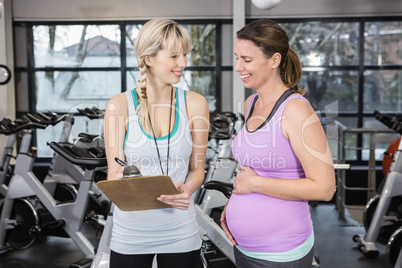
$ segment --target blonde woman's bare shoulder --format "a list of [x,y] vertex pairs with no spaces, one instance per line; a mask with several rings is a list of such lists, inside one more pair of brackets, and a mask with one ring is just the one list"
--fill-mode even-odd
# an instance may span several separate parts
[[120,93],[114,96],[110,99],[108,103],[113,103],[121,101],[123,101],[127,102],[126,99],[126,94],[127,93],[124,92]]
[[106,107],[106,113],[116,113],[125,115],[127,112],[128,107],[127,100],[125,93],[120,93],[116,95],[109,100]]
[[205,98],[205,97],[198,93],[193,91],[188,91],[186,92],[187,106],[187,110],[190,116],[200,115],[204,115],[209,112],[208,104]]
[[194,91],[188,91],[190,90],[186,91],[186,97],[189,102],[189,100],[191,101],[196,100],[194,101],[198,100],[200,101],[205,100],[205,97],[199,93],[198,93]]
[[190,129],[193,130],[198,130],[203,129],[203,131],[198,131],[192,132],[193,138],[194,140],[196,136],[202,135],[200,136],[207,135],[204,137],[207,137],[209,125],[209,109],[208,104],[204,96],[196,92],[188,91],[186,93],[186,106]]

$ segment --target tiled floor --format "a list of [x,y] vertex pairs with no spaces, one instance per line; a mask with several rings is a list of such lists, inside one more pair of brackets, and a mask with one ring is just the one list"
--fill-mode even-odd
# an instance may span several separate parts
[[357,245],[353,240],[353,236],[357,234],[364,234],[365,230],[362,224],[352,218],[349,212],[346,209],[345,216],[345,220],[339,219],[337,210],[334,205],[329,205],[321,204],[316,207],[312,207],[310,210],[312,215],[315,234],[315,250],[320,259],[320,267],[325,268],[389,268],[391,267],[385,255],[386,246],[378,244],[377,247],[380,252],[380,257],[373,259],[368,259],[358,250]]
[[[52,237],[47,237],[45,242],[35,245],[27,249],[19,250],[13,250],[5,252],[0,255],[0,267],[3,268],[67,268],[72,264],[86,257],[85,256],[75,243],[70,238]],[[88,226],[84,228],[84,232],[90,240],[93,245],[97,246],[100,236],[95,230]]]
[[[367,259],[363,254],[358,251],[356,243],[352,239],[353,235],[357,234],[364,233],[364,229],[362,225],[351,217],[347,211],[346,216],[346,220],[339,220],[338,213],[333,204],[320,204],[316,207],[312,207],[311,212],[314,223],[316,241],[315,248],[317,254],[319,255],[320,267],[325,268],[390,268],[385,255],[385,246],[379,245],[379,249],[381,253],[379,257],[375,259]],[[49,237],[46,242],[34,246],[24,250],[18,250],[6,252],[0,255],[0,268],[67,268],[72,263],[84,257],[84,255],[72,241],[71,239],[65,238],[61,238]],[[95,244],[97,240],[95,233],[91,228],[86,231],[93,239]]]

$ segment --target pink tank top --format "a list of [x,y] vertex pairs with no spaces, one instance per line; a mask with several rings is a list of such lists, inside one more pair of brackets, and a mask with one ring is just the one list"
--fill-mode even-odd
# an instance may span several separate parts
[[[280,199],[257,193],[243,195],[232,195],[227,205],[226,212],[228,227],[240,248],[251,251],[272,253],[285,252],[303,244],[311,234],[313,227],[309,210],[308,201],[292,201]],[[297,179],[305,177],[304,171],[291,146],[290,141],[283,136],[281,129],[282,116],[284,108],[289,101],[296,98],[306,99],[297,93],[289,97],[294,91],[288,90],[278,101],[268,119],[258,128],[250,133],[247,129],[247,121],[232,142],[232,153],[237,162],[244,166],[251,167],[259,176],[286,179]],[[258,96],[256,94],[251,101],[247,114],[247,118],[251,115]]]

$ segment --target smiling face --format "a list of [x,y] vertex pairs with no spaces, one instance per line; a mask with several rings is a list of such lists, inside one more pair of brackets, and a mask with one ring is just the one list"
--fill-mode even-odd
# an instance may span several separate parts
[[277,73],[277,66],[275,58],[281,55],[277,53],[268,59],[261,49],[255,45],[252,41],[241,39],[236,39],[235,43],[234,52],[236,58],[236,62],[235,71],[239,73],[243,82],[244,86],[247,88],[258,89],[262,87],[272,79]]
[[135,40],[134,47],[137,54],[138,65],[141,75],[139,83],[142,92],[143,98],[147,98],[146,89],[152,83],[156,83],[153,87],[155,88],[172,84],[178,83],[182,75],[182,71],[187,65],[187,58],[186,54],[190,51],[191,45],[191,39],[186,29],[179,24],[171,20],[161,19],[153,19],[144,24]]
[[183,73],[184,68],[187,66],[187,54],[181,51],[179,52],[171,52],[166,49],[162,49],[154,56],[147,58],[146,62],[149,67],[149,71],[154,78],[158,80],[164,84],[175,84],[179,83]]

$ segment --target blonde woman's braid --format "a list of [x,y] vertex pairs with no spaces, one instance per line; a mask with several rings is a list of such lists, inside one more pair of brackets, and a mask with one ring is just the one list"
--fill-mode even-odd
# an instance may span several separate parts
[[141,89],[141,98],[146,99],[147,99],[146,82],[146,78],[147,65],[142,61],[139,68],[140,72],[140,83],[139,85]]
[[141,90],[141,96],[142,100],[137,107],[137,115],[139,115],[139,119],[141,124],[145,129],[145,130],[149,130],[148,115],[148,104],[147,97],[148,99],[146,87],[147,78],[146,76],[147,66],[144,61],[142,57],[139,65],[140,75],[140,81],[139,85]]

